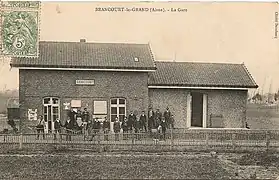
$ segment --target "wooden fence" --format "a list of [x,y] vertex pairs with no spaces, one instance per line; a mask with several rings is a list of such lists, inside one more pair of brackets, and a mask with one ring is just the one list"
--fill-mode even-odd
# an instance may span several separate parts
[[203,129],[182,129],[176,130],[168,130],[165,135],[155,132],[151,133],[134,133],[134,132],[125,134],[121,132],[122,133],[117,134],[109,132],[108,134],[104,134],[104,132],[92,133],[88,135],[80,134],[68,134],[64,133],[58,134],[40,134],[38,139],[38,134],[34,133],[30,134],[0,134],[0,146],[8,148],[14,148],[18,149],[27,148],[34,148],[43,149],[47,147],[59,147],[70,148],[89,149],[101,151],[134,150],[143,151],[164,150],[168,151],[172,150],[185,151],[189,150],[198,151],[205,151],[209,150],[222,151],[246,151],[279,150],[279,130],[247,130]]

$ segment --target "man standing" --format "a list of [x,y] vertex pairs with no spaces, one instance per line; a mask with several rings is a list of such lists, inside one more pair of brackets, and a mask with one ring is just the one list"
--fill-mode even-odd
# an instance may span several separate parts
[[87,108],[84,108],[84,110],[82,114],[83,128],[84,140],[88,135],[88,126],[87,128],[88,124],[88,123],[90,119],[90,114],[87,110]]
[[98,135],[98,134],[100,131],[101,124],[99,120],[96,118],[93,122],[93,133],[90,140],[91,142],[95,136]]
[[174,128],[175,120],[174,119],[174,115],[172,114],[170,118],[170,126],[173,130]]
[[164,116],[166,123],[168,129],[170,126],[170,122],[171,114],[168,107],[167,106],[165,113],[164,111]]
[[74,124],[73,126],[73,121],[68,117],[67,121],[65,122],[64,126],[66,129],[66,141],[71,141],[71,135],[72,131]]
[[107,117],[105,117],[105,119],[103,123],[104,138],[105,142],[106,141],[110,140],[108,139],[108,135],[110,127],[110,123],[107,119]]
[[76,116],[77,128],[81,133],[82,131],[82,124],[83,126],[82,115],[81,110],[78,110]]
[[162,117],[162,114],[158,108],[155,113],[155,126],[156,128],[160,125]]
[[55,122],[54,123],[54,131],[55,129],[54,136],[54,140],[58,139],[56,137],[57,134],[61,135],[60,136],[60,140],[62,140],[61,130],[62,126],[61,121],[57,118]]
[[136,120],[136,117],[134,113],[133,112],[132,110],[130,114],[128,117],[128,127],[131,133],[132,129],[133,131],[133,126]]
[[147,132],[147,128],[146,124],[147,118],[144,111],[142,111],[142,113],[139,119],[141,124],[141,129],[142,129],[146,130],[144,131]]
[[139,138],[140,136],[139,132],[140,134],[141,125],[142,127],[140,119],[138,119],[135,121],[134,128],[135,126],[136,139],[140,140],[139,139],[141,138]]
[[125,117],[123,123],[122,121],[121,127],[123,130],[123,139],[126,140],[128,139],[128,122],[127,117]]
[[45,139],[44,129],[45,125],[45,123],[43,119],[43,116],[39,116],[39,120],[38,118],[39,122],[40,123],[36,126],[37,130],[37,138],[39,141],[39,135],[42,134],[43,135],[43,139]]
[[166,133],[167,125],[164,117],[163,116],[161,123],[160,122],[161,130],[162,134],[160,139],[162,139],[162,135],[163,136],[163,140],[166,140]]
[[120,120],[119,122],[118,118],[117,116],[114,122],[114,129],[115,137],[115,141],[119,141],[119,135],[121,127],[120,126]]
[[148,128],[150,133],[151,133],[151,129],[155,127],[154,124],[154,110],[153,112],[152,107],[149,107],[148,116]]
[[76,113],[73,109],[72,107],[71,109],[68,113],[68,117],[69,117],[73,124],[74,126],[76,119]]

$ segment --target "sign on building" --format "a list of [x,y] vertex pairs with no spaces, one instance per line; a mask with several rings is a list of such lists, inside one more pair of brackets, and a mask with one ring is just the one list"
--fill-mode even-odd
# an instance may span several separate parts
[[82,107],[81,106],[81,100],[71,100],[71,107],[76,108]]
[[107,101],[94,101],[94,114],[107,114]]
[[76,85],[94,85],[95,83],[95,81],[93,80],[76,80]]

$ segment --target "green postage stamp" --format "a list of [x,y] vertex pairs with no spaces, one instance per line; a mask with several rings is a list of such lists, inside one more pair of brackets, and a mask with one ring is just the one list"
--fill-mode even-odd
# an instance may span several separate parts
[[16,57],[38,57],[39,51],[39,30],[40,2],[16,1],[3,1],[1,4],[2,8],[1,17],[1,31],[2,53],[3,56]]

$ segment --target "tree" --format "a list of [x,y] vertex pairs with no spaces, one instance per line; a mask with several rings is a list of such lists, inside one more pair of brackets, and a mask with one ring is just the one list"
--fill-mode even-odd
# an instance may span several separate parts
[[256,94],[252,97],[252,100],[257,101],[262,101],[262,96],[258,93]]

